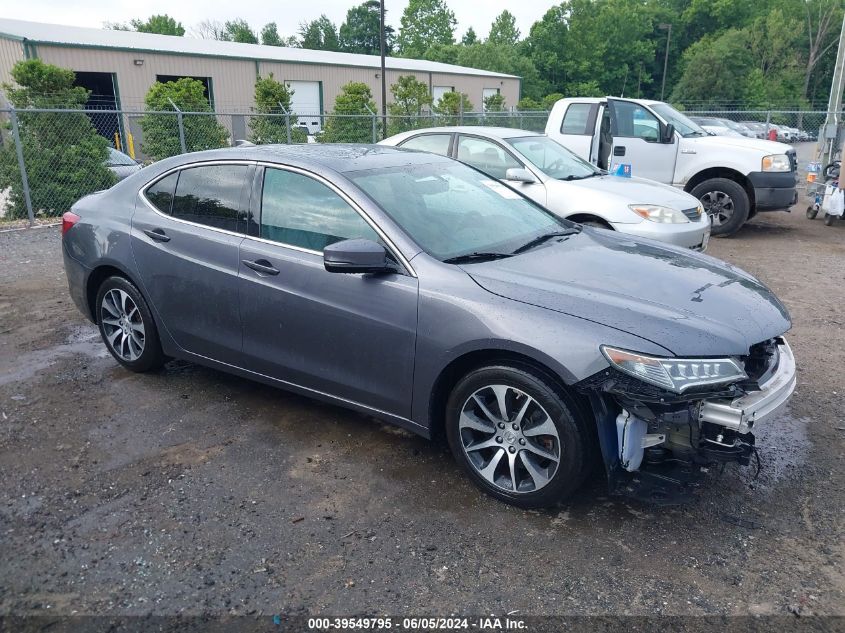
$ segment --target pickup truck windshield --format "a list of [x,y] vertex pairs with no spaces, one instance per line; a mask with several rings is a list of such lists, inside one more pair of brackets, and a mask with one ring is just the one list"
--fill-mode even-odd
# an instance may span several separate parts
[[676,130],[681,136],[686,137],[708,136],[708,133],[692,120],[665,103],[658,103],[650,106],[652,110],[662,117],[667,122],[673,124]]
[[550,138],[543,136],[530,136],[504,139],[513,147],[545,174],[552,178],[563,180],[573,180],[587,178],[601,174],[599,170]]

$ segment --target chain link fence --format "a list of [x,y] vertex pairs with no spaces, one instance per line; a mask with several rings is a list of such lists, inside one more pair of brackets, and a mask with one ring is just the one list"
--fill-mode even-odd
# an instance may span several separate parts
[[[176,154],[237,145],[242,139],[256,144],[281,143],[374,143],[386,137],[411,130],[443,126],[472,125],[506,127],[543,133],[549,112],[459,112],[452,114],[425,113],[406,116],[382,116],[375,112],[359,115],[332,113],[296,114],[281,107],[272,112],[258,113],[246,110],[221,113],[100,109],[68,110],[29,109],[25,110],[0,109],[0,220],[27,219],[31,223],[40,218],[58,217],[82,196],[108,187],[138,168],[135,164],[147,164]],[[684,112],[715,133],[770,138],[792,143],[815,140],[827,113],[822,111],[699,111]]]

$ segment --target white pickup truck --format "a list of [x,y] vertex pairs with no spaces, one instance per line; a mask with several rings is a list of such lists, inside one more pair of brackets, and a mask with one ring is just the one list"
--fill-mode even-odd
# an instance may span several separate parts
[[796,183],[797,159],[792,146],[771,141],[739,137],[712,136],[683,114],[664,102],[646,100],[608,97],[604,98],[566,98],[556,102],[547,121],[546,134],[590,162],[613,173],[622,165],[629,165],[632,175],[674,185],[698,198],[712,219],[712,234],[731,235],[758,212],[789,209],[797,200]]

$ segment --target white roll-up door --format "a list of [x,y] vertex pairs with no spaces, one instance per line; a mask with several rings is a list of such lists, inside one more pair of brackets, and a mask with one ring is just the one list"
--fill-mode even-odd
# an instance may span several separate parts
[[321,129],[321,107],[321,83],[317,81],[305,81],[294,80],[284,82],[293,92],[291,100],[291,112],[297,115],[299,124],[307,126],[309,133],[313,134]]

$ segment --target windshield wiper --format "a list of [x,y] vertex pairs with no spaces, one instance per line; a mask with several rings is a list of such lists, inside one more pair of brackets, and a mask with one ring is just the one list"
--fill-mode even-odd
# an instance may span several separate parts
[[494,252],[474,252],[452,257],[442,260],[445,263],[454,264],[469,263],[487,261],[511,257],[512,253]]
[[602,174],[599,172],[594,172],[587,175],[580,176],[570,175],[560,179],[564,181],[570,181],[586,179],[597,176]]
[[537,246],[547,241],[556,237],[561,237],[568,236],[580,233],[580,228],[573,227],[564,230],[548,233],[535,238],[513,251],[513,254],[519,254]]

